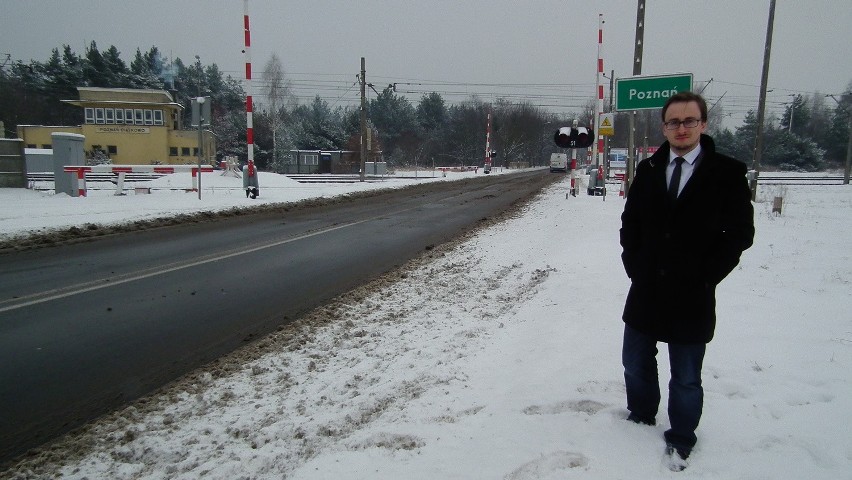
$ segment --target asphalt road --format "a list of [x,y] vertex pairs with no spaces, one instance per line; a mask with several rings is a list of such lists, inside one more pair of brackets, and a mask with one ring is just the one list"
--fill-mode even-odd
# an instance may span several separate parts
[[260,214],[113,235],[89,241],[0,255],[0,464],[147,393],[261,336],[360,284],[389,271],[433,245],[440,244],[539,191],[556,177],[542,170],[481,178],[474,181],[442,182],[309,208],[280,209]]

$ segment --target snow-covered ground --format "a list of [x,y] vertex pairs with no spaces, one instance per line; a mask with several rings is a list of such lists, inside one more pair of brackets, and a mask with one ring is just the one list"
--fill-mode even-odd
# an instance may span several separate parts
[[[718,288],[718,327],[704,364],[705,407],[696,448],[685,471],[676,474],[664,468],[662,432],[669,427],[663,404],[655,428],[627,423],[620,353],[623,301],[629,284],[619,259],[618,230],[623,201],[619,196],[565,198],[565,180],[545,191],[516,216],[434,250],[395,273],[344,296],[283,331],[192,374],[149,399],[102,418],[84,432],[36,455],[6,474],[12,478],[139,479],[570,479],[852,479],[852,260],[852,189],[848,186],[761,186],[756,207],[757,238],[740,265]],[[191,194],[162,192],[113,198],[110,193],[77,199],[28,191],[0,190],[3,209],[0,232],[7,234],[70,223],[106,222],[248,203],[240,189],[205,192],[201,203]],[[261,201],[283,201],[286,195],[332,195],[374,184],[272,186],[274,179],[261,177]],[[782,215],[771,214],[772,197],[784,195]],[[661,372],[667,372],[667,355],[659,354]],[[669,377],[661,375],[663,392]]]

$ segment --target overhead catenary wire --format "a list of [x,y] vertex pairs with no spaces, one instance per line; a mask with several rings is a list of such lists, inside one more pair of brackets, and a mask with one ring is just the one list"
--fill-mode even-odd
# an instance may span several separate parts
[[[372,75],[375,85],[397,85],[396,93],[403,96],[416,105],[424,94],[437,93],[451,104],[463,103],[475,98],[484,101],[501,101],[507,104],[525,104],[551,111],[558,114],[571,114],[583,109],[595,98],[594,83],[493,82],[460,81],[449,79],[433,79],[402,75],[391,76],[385,75]],[[335,106],[356,107],[360,100],[353,90],[350,73],[306,72],[286,72],[291,83],[293,98],[299,103],[309,103],[317,97]],[[749,111],[756,111],[759,86],[751,83],[725,80],[714,77],[712,83],[723,88],[723,95],[704,94],[710,104],[718,104],[716,110],[721,109],[727,115],[742,120]],[[823,92],[804,91],[772,85],[766,99],[766,110],[769,115],[779,116],[783,114],[789,93],[800,94],[807,97],[818,95],[822,96]],[[258,104],[264,103],[268,96],[263,92],[266,84],[257,73],[252,81],[255,88],[254,101]],[[242,72],[219,69],[222,74],[236,79],[242,76]],[[43,87],[47,91],[62,93],[59,87],[47,82]],[[11,53],[4,71],[13,63],[21,62]],[[754,94],[743,94],[751,88]]]
[[[451,103],[464,102],[474,98],[486,101],[501,100],[509,104],[525,104],[565,112],[585,108],[588,102],[594,99],[594,83],[517,83],[469,82],[401,77],[387,77],[375,75],[376,84],[396,85],[394,92],[407,98],[413,103],[417,103],[424,94],[437,93]],[[343,74],[312,73],[289,73],[294,98],[300,101],[310,101],[317,97],[334,103],[356,105],[359,100],[356,95],[350,95],[352,84],[349,80],[333,80],[328,77],[343,77]],[[757,109],[757,95],[734,95],[727,90],[721,95],[706,94],[707,101],[720,107],[727,113],[743,117],[748,111]],[[776,87],[777,92],[784,93],[767,98],[767,109],[774,114],[782,114],[788,91],[805,95],[812,95],[817,92],[803,92]],[[724,81],[714,77],[713,83],[758,89],[757,85]]]

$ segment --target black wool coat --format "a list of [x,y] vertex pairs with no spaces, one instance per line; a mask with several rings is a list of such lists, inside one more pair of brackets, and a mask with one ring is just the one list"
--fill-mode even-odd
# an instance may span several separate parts
[[712,340],[716,324],[715,303],[715,288],[738,264],[742,252],[752,245],[754,235],[753,208],[744,164],[730,157],[717,153],[712,137],[701,134],[702,156],[677,200],[673,202],[668,199],[665,170],[669,161],[670,146],[666,141],[654,155],[639,163],[625,203],[620,232],[623,264],[631,283],[623,314],[623,321],[633,328],[664,342],[688,344],[706,343]]

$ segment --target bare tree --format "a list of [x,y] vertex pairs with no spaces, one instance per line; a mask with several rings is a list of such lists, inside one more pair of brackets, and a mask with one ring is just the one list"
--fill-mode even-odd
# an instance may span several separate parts
[[270,126],[272,133],[273,158],[271,164],[278,165],[277,145],[278,146],[277,136],[279,130],[283,124],[285,119],[287,100],[292,98],[290,81],[286,78],[281,61],[276,54],[272,54],[271,58],[266,64],[262,73],[263,87],[262,91],[267,98],[269,103],[269,112]]

